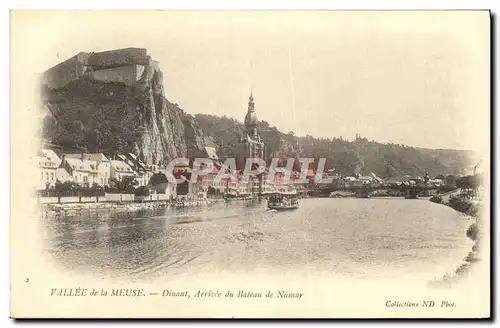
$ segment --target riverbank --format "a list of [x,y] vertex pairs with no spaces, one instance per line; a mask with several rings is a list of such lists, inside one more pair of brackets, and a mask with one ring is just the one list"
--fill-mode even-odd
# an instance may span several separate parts
[[[127,203],[125,202],[121,203],[117,202],[112,203],[108,202],[98,203],[74,203],[52,204],[42,204],[41,207],[42,212],[47,215],[54,215],[71,216],[84,215],[94,211],[109,211],[118,213],[125,212],[131,212],[155,210],[170,207],[178,207],[178,205],[169,201],[159,201],[155,202],[131,202]],[[183,202],[181,207],[190,207],[208,205],[222,201],[219,199],[205,199],[207,200],[189,201]]]
[[455,197],[451,197],[448,202],[441,202],[431,199],[433,202],[448,206],[465,215],[472,221],[466,232],[466,236],[474,242],[471,250],[465,258],[460,263],[458,267],[453,272],[445,274],[445,275],[442,279],[433,281],[429,284],[434,287],[449,287],[457,283],[461,280],[469,276],[473,265],[481,261],[481,247],[482,233],[483,229],[480,212],[481,212],[481,205],[479,202],[468,199],[464,199]]

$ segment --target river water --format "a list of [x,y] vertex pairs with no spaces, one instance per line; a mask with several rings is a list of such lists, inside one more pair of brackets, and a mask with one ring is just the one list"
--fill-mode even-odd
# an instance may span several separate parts
[[66,217],[48,216],[43,218],[46,255],[66,269],[91,274],[97,277],[125,277],[131,280],[165,277],[198,275],[229,272],[234,274],[251,272],[270,273],[294,272],[331,274],[371,279],[418,275],[431,279],[453,270],[470,250],[471,243],[464,234],[470,223],[466,217],[448,207],[421,200],[373,198],[369,199],[302,199],[299,210],[276,212],[267,210],[265,201],[258,203],[235,201],[231,203],[218,203],[203,207],[182,209],[168,208],[156,213],[112,213],[105,211],[96,211],[89,216]]

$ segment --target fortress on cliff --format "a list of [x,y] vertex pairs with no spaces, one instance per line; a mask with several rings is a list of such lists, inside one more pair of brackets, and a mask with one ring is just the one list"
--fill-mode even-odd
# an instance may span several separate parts
[[147,54],[147,50],[142,48],[125,48],[115,50],[100,52],[80,52],[75,56],[51,68],[43,73],[41,77],[41,84],[53,89],[58,89],[63,88],[71,82],[79,79],[83,77],[102,82],[112,82],[123,83],[129,86],[142,82],[149,81],[153,76],[155,72],[159,71],[159,64],[155,61]]

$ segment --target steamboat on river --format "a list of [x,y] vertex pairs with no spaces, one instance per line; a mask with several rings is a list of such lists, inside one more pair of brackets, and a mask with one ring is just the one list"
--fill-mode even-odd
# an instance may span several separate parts
[[270,195],[268,199],[268,208],[272,210],[290,210],[299,208],[298,196],[297,192],[294,188],[293,190],[288,190],[284,191],[276,192]]

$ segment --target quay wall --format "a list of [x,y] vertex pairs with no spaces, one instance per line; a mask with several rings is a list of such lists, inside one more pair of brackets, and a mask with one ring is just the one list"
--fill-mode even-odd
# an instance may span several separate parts
[[[77,203],[116,202],[133,202],[137,199],[134,194],[114,194],[106,193],[104,197],[103,196],[97,197],[80,197],[76,196],[72,197],[60,197],[60,203]],[[39,197],[38,199],[40,204],[55,204],[59,203],[59,197]],[[153,195],[153,197],[159,196],[154,200],[167,200],[169,199],[166,194],[162,195],[160,194],[158,195]]]
[[145,202],[150,201],[166,201],[170,200],[170,195],[168,194],[150,194],[152,195],[140,197],[142,196],[140,196],[136,197],[136,200],[140,200]]
[[170,201],[170,194],[152,194],[148,196],[136,196],[133,194],[116,194],[106,193],[105,196],[93,197],[49,197],[38,197],[39,203],[43,205],[58,204],[67,204],[100,203],[130,203],[138,201],[141,202],[165,202]]
[[[79,197],[61,197],[60,200],[61,203],[77,203],[81,202],[83,203],[92,202],[96,202],[96,197],[81,197],[81,201]],[[58,203],[59,200],[58,197],[39,197],[39,202],[42,204],[51,204]]]
[[[157,202],[153,201],[147,201],[143,202],[126,202],[120,203],[116,202],[82,203],[47,204],[43,204],[41,208],[43,215],[66,215],[70,216],[79,215],[88,215],[88,213],[100,210],[104,210],[116,213],[120,213],[127,212],[131,213],[144,210],[155,210],[164,208],[170,206],[167,201],[161,201]],[[221,200],[204,200],[202,201],[189,202],[183,205],[190,207],[208,205],[219,201]]]
[[106,192],[104,201],[109,202],[131,202],[135,201],[135,195],[133,194],[111,194],[107,193]]

